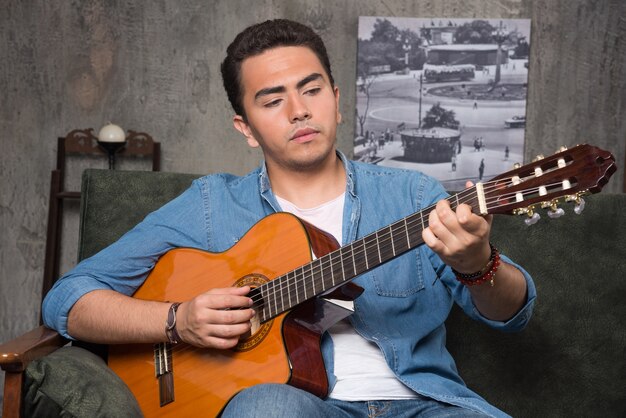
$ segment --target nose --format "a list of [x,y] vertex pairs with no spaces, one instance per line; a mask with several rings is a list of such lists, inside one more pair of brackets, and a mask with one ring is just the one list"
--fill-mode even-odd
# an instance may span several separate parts
[[294,122],[306,120],[311,117],[311,113],[307,105],[301,96],[297,95],[293,95],[295,96],[291,98],[290,117],[291,122]]

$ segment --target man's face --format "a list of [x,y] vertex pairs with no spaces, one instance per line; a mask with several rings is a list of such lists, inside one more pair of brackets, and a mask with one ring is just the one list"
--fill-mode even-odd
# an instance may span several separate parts
[[324,68],[315,54],[308,47],[278,47],[266,51],[262,54],[245,59],[241,66],[241,86],[243,93],[242,103],[247,117],[245,121],[241,115],[236,115],[233,120],[236,128],[243,133],[251,147],[261,147],[269,170],[293,170],[302,171],[313,170],[330,158],[334,158],[336,134],[336,128],[341,119],[338,109],[339,90],[332,87]]

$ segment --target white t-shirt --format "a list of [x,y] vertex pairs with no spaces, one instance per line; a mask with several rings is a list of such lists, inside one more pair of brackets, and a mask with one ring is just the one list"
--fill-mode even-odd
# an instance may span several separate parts
[[[329,329],[333,341],[334,351],[334,373],[337,378],[337,382],[329,396],[333,398],[348,401],[386,400],[416,398],[416,394],[397,379],[389,367],[379,347],[374,343],[360,336],[346,318]],[[338,242],[342,243],[342,223],[345,192],[336,198],[317,207],[305,209],[299,208],[290,202],[277,196],[277,200],[284,211],[291,213],[325,231],[333,235]]]

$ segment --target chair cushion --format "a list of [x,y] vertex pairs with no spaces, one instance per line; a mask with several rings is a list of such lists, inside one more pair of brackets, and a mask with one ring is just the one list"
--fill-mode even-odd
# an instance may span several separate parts
[[23,416],[32,417],[141,417],[142,413],[133,395],[125,384],[105,363],[100,357],[82,348],[71,346],[67,346],[31,363],[26,369],[24,379],[24,405]]

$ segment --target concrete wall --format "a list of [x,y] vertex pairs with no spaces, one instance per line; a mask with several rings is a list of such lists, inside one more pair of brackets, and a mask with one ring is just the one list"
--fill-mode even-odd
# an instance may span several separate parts
[[[614,151],[621,169],[605,190],[612,192],[622,191],[626,130],[626,3],[622,0],[345,0],[341,1],[319,0],[201,0],[140,2],[84,0],[65,2],[0,0],[0,10],[0,142],[0,341],[7,341],[38,324],[44,256],[50,170],[55,166],[56,138],[76,128],[99,128],[109,120],[125,128],[148,132],[163,145],[162,170],[201,173],[216,171],[246,172],[257,164],[261,154],[248,148],[230,124],[231,111],[221,85],[219,67],[226,45],[245,26],[267,18],[286,17],[313,25],[327,43],[342,96],[344,122],[339,131],[339,148],[350,155],[354,123],[356,38],[358,15],[445,17],[531,18],[533,28],[527,117],[526,160],[539,153],[550,155],[560,146],[588,142]],[[64,269],[74,264],[76,240],[76,205],[70,205],[64,232]],[[70,185],[78,185],[80,160],[68,178]],[[89,165],[104,167],[104,162],[93,162]]]

